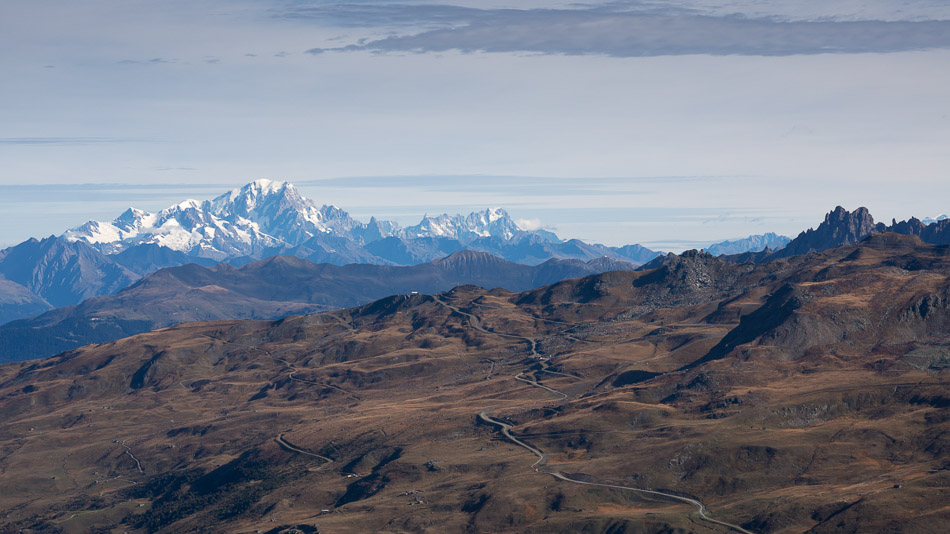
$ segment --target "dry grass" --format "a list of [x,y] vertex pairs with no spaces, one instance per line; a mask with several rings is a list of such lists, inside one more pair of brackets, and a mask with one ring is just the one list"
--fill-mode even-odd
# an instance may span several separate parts
[[[617,484],[689,494],[702,500],[715,516],[757,532],[872,531],[899,525],[906,531],[923,531],[948,519],[950,420],[942,403],[950,381],[947,371],[898,366],[907,349],[907,332],[937,344],[940,317],[896,324],[893,306],[944,288],[931,272],[895,272],[893,267],[876,267],[888,254],[877,249],[831,279],[809,280],[806,275],[838,266],[846,250],[799,265],[797,285],[811,296],[801,311],[831,333],[832,342],[808,348],[756,340],[694,370],[676,370],[708,353],[736,324],[701,321],[712,314],[734,321],[765,301],[770,292],[755,284],[739,297],[651,311],[648,316],[623,316],[639,294],[622,278],[602,310],[595,301],[546,307],[518,301],[519,295],[464,289],[444,296],[447,302],[479,318],[481,331],[467,318],[430,299],[378,313],[342,312],[333,322],[305,316],[270,322],[193,323],[80,350],[56,360],[0,366],[0,520],[10,531],[87,532],[96,527],[117,532],[265,532],[279,526],[319,524],[320,532],[620,532],[677,528],[693,532],[725,532],[724,528],[700,521],[690,507],[626,491],[576,486],[530,469],[536,457],[475,420],[481,410],[512,421],[515,433],[549,454],[548,464],[561,471]],[[616,387],[613,380],[629,369],[666,373],[646,382]],[[567,399],[513,378],[521,373],[567,395]],[[837,316],[841,310],[869,321],[863,331]],[[279,435],[311,456],[287,450],[274,440]],[[527,338],[535,340],[544,361],[532,357]],[[204,497],[200,505],[184,498]]]

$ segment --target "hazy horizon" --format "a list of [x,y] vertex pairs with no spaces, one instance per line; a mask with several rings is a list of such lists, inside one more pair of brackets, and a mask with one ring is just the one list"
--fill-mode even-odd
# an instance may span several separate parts
[[[632,179],[614,178],[588,179],[580,186],[575,180],[526,177],[455,176],[396,177],[351,177],[293,183],[302,194],[320,205],[331,204],[343,209],[355,218],[367,223],[370,217],[395,221],[404,226],[416,225],[423,216],[466,214],[491,207],[503,207],[523,228],[552,230],[562,238],[615,246],[637,243],[656,250],[679,252],[724,241],[772,232],[794,238],[799,232],[816,227],[835,206],[814,206],[814,210],[784,211],[709,208],[700,205],[709,189],[721,189],[722,177],[669,177]],[[4,216],[24,220],[28,223],[4,228],[3,235],[14,237],[0,243],[0,249],[30,239],[58,235],[89,220],[110,221],[130,207],[155,212],[188,199],[207,200],[244,185],[197,184],[164,186],[152,184],[75,184],[71,185],[0,186]],[[662,189],[685,186],[695,191],[692,198],[683,197],[681,207],[650,205],[668,196]],[[870,209],[876,221],[937,217],[936,213],[883,216]],[[587,197],[603,204],[599,207],[576,207],[577,199]],[[454,198],[453,202],[439,203],[448,190]],[[51,214],[37,210],[38,206],[56,206]],[[623,206],[628,199],[641,202],[639,206]],[[850,211],[868,205],[844,205]],[[625,191],[615,185],[630,185]],[[96,209],[86,212],[91,203]],[[682,240],[679,235],[693,236]]]

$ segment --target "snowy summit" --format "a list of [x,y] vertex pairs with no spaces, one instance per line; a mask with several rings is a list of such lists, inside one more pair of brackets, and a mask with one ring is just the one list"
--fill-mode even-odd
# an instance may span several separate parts
[[190,255],[218,260],[243,256],[255,256],[300,246],[315,238],[322,237],[341,238],[364,244],[389,237],[408,238],[435,237],[465,240],[496,237],[505,240],[531,233],[521,229],[502,208],[491,208],[464,216],[443,214],[435,217],[425,216],[418,225],[402,228],[396,222],[371,219],[368,224],[355,219],[345,211],[332,205],[317,206],[312,200],[302,196],[291,183],[261,179],[207,201],[188,200],[155,213],[131,208],[110,222],[90,221],[63,234],[68,241],[84,241],[107,254],[114,254],[141,244],[155,244]]

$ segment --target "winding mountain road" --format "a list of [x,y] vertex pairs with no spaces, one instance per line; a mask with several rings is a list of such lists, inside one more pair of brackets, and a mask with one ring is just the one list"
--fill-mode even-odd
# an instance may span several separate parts
[[145,472],[141,462],[133,453],[130,447],[126,444],[126,440],[124,440],[119,444],[125,448],[125,453],[135,462],[137,470],[142,474],[146,473]]
[[360,397],[338,386],[325,382],[321,382],[302,379],[295,376],[298,369],[291,365],[292,372],[289,373],[288,377],[292,380],[311,385],[323,386],[340,392],[358,401],[362,400]]
[[330,458],[326,457],[306,450],[296,446],[285,440],[283,431],[274,440],[283,448],[288,451],[313,457],[317,458],[326,462],[318,468],[321,469],[335,461]]
[[514,379],[545,390],[558,396],[563,399],[568,398],[568,395],[564,393],[552,388],[539,383],[539,382],[524,375],[524,372],[519,372],[518,374],[514,375]]
[[[506,439],[534,454],[539,459],[530,467],[537,472],[548,474],[560,480],[576,484],[625,490],[658,497],[694,506],[700,519],[742,534],[754,534],[740,526],[709,517],[705,505],[696,499],[649,489],[625,486],[600,482],[593,482],[575,479],[559,471],[546,467],[547,455],[541,450],[520,439],[511,432],[511,425],[491,417],[487,411],[480,411],[477,416],[479,420],[499,428]],[[482,332],[502,337],[529,342],[532,356],[538,356],[536,339],[528,337],[495,332],[482,327],[479,319],[475,315],[464,312],[436,297],[436,301],[458,314],[467,317],[471,326]],[[564,399],[569,398],[566,394],[537,382],[536,380],[526,377],[523,371],[515,375],[515,379],[543,389]],[[543,368],[539,371],[573,378],[577,377],[552,371]]]
[[707,508],[700,500],[649,489],[632,487],[606,483],[577,480],[559,471],[546,467],[547,454],[515,436],[511,432],[511,425],[502,421],[492,418],[485,410],[478,414],[479,419],[494,426],[499,427],[504,437],[519,446],[528,450],[539,458],[531,467],[537,472],[548,474],[560,480],[572,483],[591,486],[602,487],[624,490],[661,497],[667,499],[689,504],[695,507],[700,518],[705,521],[719,525],[743,534],[755,534],[739,526],[712,518],[707,515]]
[[[472,314],[463,311],[458,308],[447,303],[436,296],[436,302],[448,308],[452,311],[467,318],[471,326],[477,330],[488,334],[510,339],[521,341],[528,343],[530,348],[530,355],[534,357],[541,357],[537,350],[537,343],[534,338],[511,334],[502,333],[489,330],[483,327],[478,317]],[[526,376],[523,370],[513,376],[514,379],[545,390],[563,399],[569,398],[567,394],[540,383],[535,379]],[[574,379],[578,379],[578,377],[566,374],[548,370],[548,362],[541,360],[542,369],[538,372],[546,372],[551,374],[563,376]],[[492,369],[494,369],[494,362],[492,362]]]
[[533,356],[538,356],[536,349],[536,341],[534,338],[491,331],[482,326],[479,318],[471,313],[465,312],[458,308],[449,304],[437,296],[435,296],[435,301],[456,313],[467,318],[471,326],[475,329],[484,333],[515,340],[524,341],[528,343],[530,347],[530,354]]

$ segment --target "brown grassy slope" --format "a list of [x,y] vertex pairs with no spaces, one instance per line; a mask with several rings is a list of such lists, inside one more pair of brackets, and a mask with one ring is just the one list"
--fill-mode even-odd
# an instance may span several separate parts
[[686,255],[663,272],[609,273],[520,294],[464,287],[440,296],[398,296],[348,311],[267,322],[193,323],[79,350],[52,359],[0,367],[0,519],[8,531],[61,532],[278,532],[280,528],[340,532],[724,532],[728,528],[701,520],[689,505],[632,491],[571,484],[530,468],[537,458],[475,418],[482,410],[510,422],[516,435],[548,454],[547,466],[577,479],[689,495],[703,501],[714,517],[755,532],[940,532],[950,515],[946,506],[950,477],[950,421],[947,250],[903,238],[876,236],[870,243],[760,266],[729,265],[701,255]]

